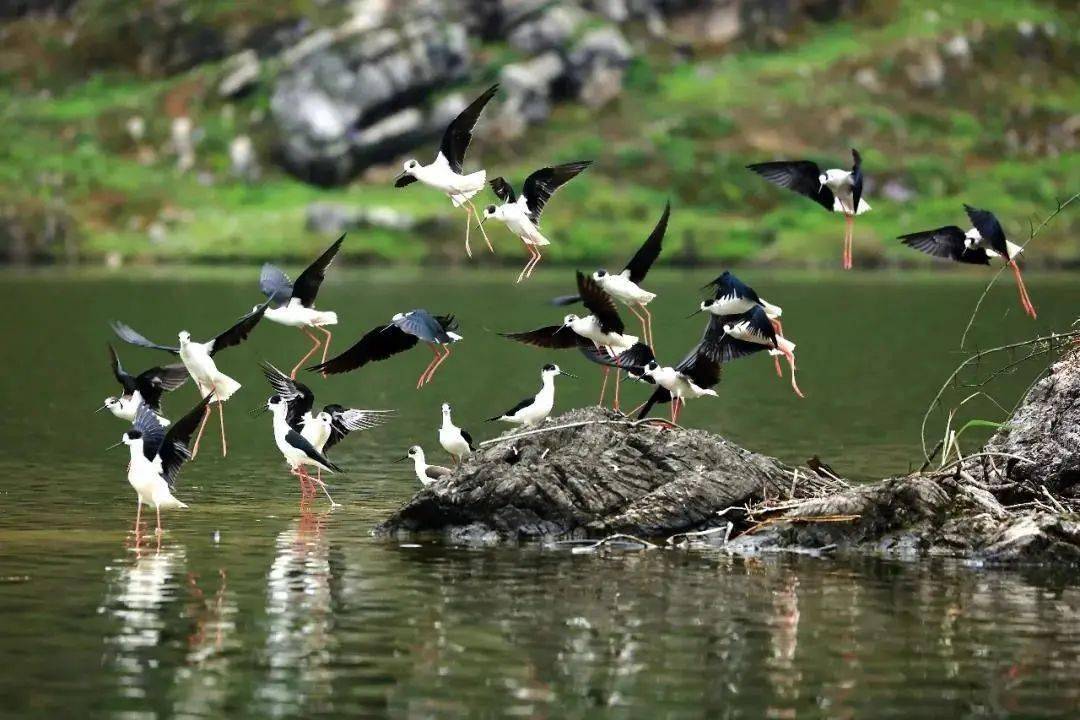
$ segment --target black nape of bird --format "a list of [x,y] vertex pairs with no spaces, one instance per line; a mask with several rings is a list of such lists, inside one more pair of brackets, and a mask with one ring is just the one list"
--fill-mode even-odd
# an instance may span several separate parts
[[965,204],[964,208],[973,227],[966,231],[954,225],[898,236],[903,244],[935,257],[950,259],[959,263],[989,265],[989,257],[1002,257],[1014,273],[1021,305],[1025,312],[1034,319],[1037,314],[1028,294],[1016,259],[1023,251],[1023,247],[1009,241],[999,221],[992,212],[975,208]]
[[310,367],[309,370],[326,374],[336,374],[358,369],[370,362],[383,360],[412,348],[422,341],[431,347],[434,357],[419,378],[416,387],[420,388],[429,382],[437,369],[451,353],[449,346],[463,338],[456,332],[460,326],[453,315],[434,316],[424,309],[417,309],[395,315],[389,324],[379,326],[371,330],[352,346],[337,356],[324,363]]
[[182,386],[190,376],[187,370],[182,364],[173,364],[147,369],[135,377],[124,370],[113,346],[108,344],[110,363],[114,377],[122,388],[122,395],[107,397],[104,404],[99,410],[108,409],[117,417],[129,421],[134,420],[136,411],[140,404],[144,404],[159,415],[162,393],[175,390]]
[[752,164],[746,167],[774,184],[786,188],[811,199],[829,211],[845,214],[845,227],[843,267],[849,270],[852,266],[852,246],[854,217],[872,209],[862,196],[864,184],[861,156],[853,147],[852,151],[853,165],[850,171],[836,168],[823,170],[817,163],[805,160],[768,162]]

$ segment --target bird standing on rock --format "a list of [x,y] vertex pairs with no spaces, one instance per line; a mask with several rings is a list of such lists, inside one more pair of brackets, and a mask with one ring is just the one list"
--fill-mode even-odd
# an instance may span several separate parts
[[401,462],[407,460],[412,459],[414,464],[414,470],[417,478],[423,487],[427,487],[444,478],[452,474],[453,471],[448,468],[427,463],[423,449],[419,446],[413,446],[409,448],[406,456],[396,462]]
[[502,414],[488,418],[488,422],[499,421],[522,425],[528,427],[537,425],[545,421],[554,407],[555,389],[554,378],[559,375],[575,376],[565,371],[561,370],[559,366],[554,364],[545,364],[541,370],[542,387],[536,395],[525,399]]
[[[472,256],[469,240],[473,219],[480,223],[479,214],[472,202],[471,198],[481,191],[486,183],[486,171],[482,170],[468,174],[463,174],[463,162],[472,137],[472,131],[482,111],[498,90],[498,84],[492,86],[461,112],[447,128],[443,136],[438,154],[432,163],[424,166],[414,159],[407,160],[395,181],[395,187],[402,188],[417,181],[441,191],[449,197],[454,207],[466,206],[467,218],[465,247],[468,257]],[[495,252],[482,226],[478,225],[490,251]]]
[[452,456],[456,464],[460,464],[464,458],[476,450],[472,437],[467,431],[454,425],[451,416],[451,406],[447,403],[443,403],[441,407],[442,417],[442,424],[438,433],[439,441],[444,450]]
[[871,207],[862,196],[864,180],[862,172],[861,157],[857,150],[852,149],[853,165],[850,171],[836,168],[823,170],[815,163],[807,160],[767,162],[750,165],[746,167],[774,184],[791,190],[812,199],[829,211],[841,213],[845,216],[845,233],[842,265],[844,269],[852,268],[852,250],[854,217],[869,211]]

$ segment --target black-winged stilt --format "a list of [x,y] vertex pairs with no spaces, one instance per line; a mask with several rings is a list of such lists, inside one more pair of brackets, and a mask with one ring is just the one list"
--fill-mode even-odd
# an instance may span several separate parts
[[430,346],[435,356],[419,378],[416,387],[420,388],[431,380],[436,370],[451,353],[449,345],[464,338],[457,333],[458,323],[453,315],[434,316],[424,309],[416,309],[405,313],[397,313],[388,324],[378,326],[367,333],[351,347],[339,355],[308,369],[325,374],[335,374],[355,370],[370,362],[383,360],[412,348],[421,340]]
[[805,397],[797,384],[795,374],[796,369],[794,356],[795,344],[777,332],[774,324],[763,307],[756,305],[742,315],[715,316],[710,320],[718,323],[722,331],[716,342],[710,345],[710,352],[714,352],[713,357],[724,363],[765,349],[772,356],[783,355],[788,362],[791,372],[791,384],[794,391],[799,397]]
[[946,226],[931,230],[903,235],[899,237],[905,245],[935,257],[947,258],[957,262],[975,264],[989,264],[989,257],[1001,257],[1014,272],[1022,308],[1031,318],[1036,318],[1037,314],[1028,294],[1016,259],[1024,248],[1008,240],[1000,223],[992,212],[975,208],[965,203],[964,207],[973,227],[966,231],[957,226]]
[[312,467],[332,473],[343,471],[313,446],[311,442],[289,424],[288,420],[289,410],[289,403],[279,395],[273,395],[267,401],[266,405],[273,417],[273,428],[275,443],[289,466],[290,472],[298,478],[303,489],[307,482],[313,482],[323,489],[332,506],[339,505],[332,498],[323,482],[307,474],[306,467]]
[[466,456],[470,455],[476,448],[471,434],[466,430],[455,425],[452,420],[451,413],[451,406],[447,403],[443,403],[441,407],[442,417],[442,423],[438,433],[438,438],[441,446],[454,460],[456,464],[460,464]]
[[406,456],[401,458],[397,462],[402,462],[411,459],[414,465],[414,471],[417,478],[423,487],[428,487],[443,478],[451,475],[453,471],[448,468],[427,463],[423,449],[417,445],[409,448]]
[[[606,349],[611,356],[616,355],[637,343],[639,338],[624,333],[626,327],[619,315],[612,299],[593,278],[578,271],[576,277],[579,298],[591,314],[583,317],[572,314],[565,315],[562,325],[545,326],[535,330],[518,333],[501,333],[504,337],[533,346],[550,349],[582,348],[582,339],[593,346]],[[610,366],[603,364],[603,382],[599,403],[603,403]],[[616,374],[616,409],[618,409],[619,372]]]
[[[712,315],[721,317],[744,314],[757,305],[763,309],[779,335],[784,335],[781,320],[782,308],[766,301],[758,295],[754,289],[744,283],[727,270],[702,288],[713,288],[713,297],[702,301],[693,315],[699,312],[707,312]],[[774,357],[777,374],[782,376],[778,356]]]
[[[315,310],[314,302],[325,276],[326,271],[336,256],[345,238],[343,234],[292,282],[280,268],[268,263],[263,266],[259,282],[261,292],[269,298],[271,305],[265,312],[266,319],[279,324],[300,329],[313,343],[313,347],[296,363],[289,376],[295,378],[296,372],[310,356],[323,346],[322,361],[325,362],[332,336],[325,326],[337,324],[338,318],[336,312]],[[308,329],[317,329],[325,335],[323,340],[312,334]]]
[[144,404],[154,412],[162,426],[169,426],[169,421],[161,415],[160,403],[163,393],[175,390],[183,385],[189,377],[187,369],[181,364],[173,364],[160,367],[153,367],[135,376],[126,372],[122,367],[115,349],[109,344],[108,346],[113,374],[123,389],[122,395],[106,397],[103,405],[98,411],[107,409],[116,417],[129,422],[133,421],[138,407]]
[[528,427],[543,423],[550,414],[554,406],[555,390],[554,378],[559,375],[575,376],[565,371],[561,370],[559,366],[554,364],[546,364],[541,369],[542,386],[538,393],[523,400],[502,414],[488,418],[488,422],[499,421],[522,425]]
[[590,165],[592,161],[579,161],[540,169],[529,175],[524,182],[521,196],[517,197],[511,184],[501,176],[490,181],[491,188],[503,203],[499,205],[488,205],[485,209],[483,222],[490,218],[503,222],[509,230],[521,239],[530,254],[530,258],[519,274],[516,283],[529,277],[542,258],[539,248],[551,244],[539,229],[542,210],[550,198],[561,186],[578,175]]
[[[403,172],[395,179],[395,187],[401,188],[417,181],[441,191],[449,197],[454,207],[466,206],[467,218],[465,245],[468,256],[472,257],[469,238],[473,218],[480,222],[479,213],[470,199],[483,189],[486,183],[486,171],[482,170],[468,174],[463,174],[463,162],[472,137],[472,131],[481,113],[498,89],[498,84],[492,86],[463,110],[447,128],[442,139],[439,152],[432,163],[423,165],[413,158],[404,163]],[[483,227],[479,226],[490,251],[494,251]]]
[[[166,346],[152,342],[129,326],[121,322],[112,322],[112,328],[120,339],[132,345],[165,351],[178,356],[195,382],[201,397],[212,396],[212,402],[218,404],[222,443],[222,456],[227,454],[223,412],[223,404],[241,387],[240,383],[218,370],[214,358],[221,350],[238,345],[244,341],[262,318],[269,304],[269,301],[245,315],[234,325],[210,340],[201,343],[192,340],[189,332],[185,330],[178,332],[179,347]],[[203,420],[199,428],[192,452],[192,458],[196,457],[203,432],[211,411],[208,405]]]
[[184,462],[192,457],[187,444],[207,409],[212,396],[207,395],[191,410],[176,422],[166,431],[159,421],[157,416],[147,405],[140,405],[136,410],[132,428],[123,435],[120,442],[112,446],[127,445],[130,451],[130,460],[127,472],[128,481],[137,494],[138,505],[135,526],[138,537],[142,505],[145,503],[154,506],[157,519],[156,531],[159,536],[162,532],[160,513],[161,509],[186,508],[186,504],[176,499],[173,493],[180,468]]
[[870,210],[870,206],[863,198],[863,176],[861,166],[861,156],[857,150],[852,149],[853,165],[850,170],[832,168],[823,171],[815,162],[805,160],[768,162],[749,165],[749,169],[776,185],[786,188],[810,198],[831,212],[843,213],[845,217],[845,231],[843,257],[843,268],[849,270],[852,266],[852,249],[854,217]]

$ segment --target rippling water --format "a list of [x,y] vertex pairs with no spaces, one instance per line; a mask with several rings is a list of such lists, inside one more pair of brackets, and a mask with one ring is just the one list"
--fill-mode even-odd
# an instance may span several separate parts
[[[175,277],[163,272],[140,283],[59,275],[0,276],[0,300],[8,309],[1,348],[0,488],[0,716],[223,717],[718,717],[1076,717],[1080,708],[1080,595],[1074,573],[992,571],[951,563],[769,557],[743,561],[712,552],[661,551],[582,555],[535,546],[495,548],[375,541],[369,529],[416,490],[409,467],[390,462],[419,440],[437,457],[438,404],[451,401],[458,419],[480,437],[494,431],[478,422],[534,390],[538,365],[553,358],[583,377],[559,386],[559,408],[595,401],[597,373],[572,353],[553,354],[509,344],[487,331],[528,329],[562,314],[540,302],[567,289],[551,269],[542,283],[514,289],[499,275],[425,277],[339,272],[324,287],[322,305],[342,313],[335,348],[397,310],[420,305],[460,313],[466,339],[426,391],[410,389],[427,359],[421,351],[349,376],[311,382],[320,400],[400,409],[393,425],[346,441],[335,458],[350,474],[334,481],[337,511],[318,502],[305,512],[273,446],[267,419],[246,416],[268,394],[254,363],[263,357],[287,368],[305,349],[299,332],[269,325],[218,358],[246,387],[226,407],[230,454],[222,460],[215,434],[208,433],[200,459],[184,468],[178,493],[192,508],[166,515],[164,539],[133,535],[134,497],[124,478],[125,451],[103,452],[125,429],[114,417],[90,414],[113,389],[105,360],[106,319],[118,317],[162,341],[183,327],[208,336],[255,303],[249,271]],[[683,418],[794,463],[817,452],[847,474],[863,479],[906,470],[917,459],[920,410],[958,357],[950,352],[981,284],[975,279],[746,275],[784,307],[788,332],[799,344],[801,402],[762,357],[731,365],[717,400],[690,403]],[[694,340],[701,322],[683,321],[701,276],[658,274],[657,337],[662,355],[680,356]],[[993,292],[975,346],[1022,338],[1034,327],[1017,313],[1011,287]],[[1037,276],[1030,284],[1043,328],[1065,325],[1075,311],[1076,283]],[[131,371],[168,360],[163,354],[117,346]],[[1022,373],[1005,381],[1000,398],[1011,401],[1032,378]],[[174,417],[195,401],[187,386],[167,400]]]

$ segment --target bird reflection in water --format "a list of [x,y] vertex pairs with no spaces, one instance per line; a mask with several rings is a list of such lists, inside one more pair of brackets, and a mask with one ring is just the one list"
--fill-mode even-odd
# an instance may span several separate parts
[[779,587],[773,590],[772,597],[773,614],[769,622],[770,632],[771,656],[767,662],[769,669],[767,676],[773,688],[773,701],[767,710],[767,718],[796,718],[802,675],[794,661],[798,643],[798,634],[800,614],[798,592],[798,578],[794,572],[787,572],[780,580]]

